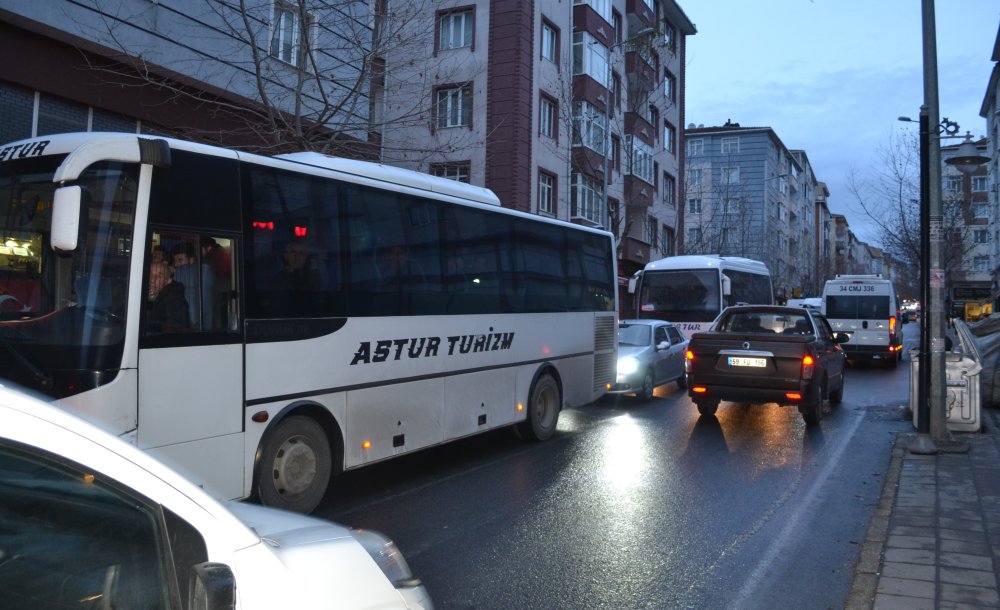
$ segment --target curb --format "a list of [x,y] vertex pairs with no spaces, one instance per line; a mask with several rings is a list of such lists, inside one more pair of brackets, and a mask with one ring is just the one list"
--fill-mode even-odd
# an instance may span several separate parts
[[867,532],[855,570],[853,583],[844,607],[847,610],[869,610],[873,608],[892,510],[895,502],[901,474],[903,457],[914,434],[907,432],[898,432],[892,449],[890,462],[878,503]]

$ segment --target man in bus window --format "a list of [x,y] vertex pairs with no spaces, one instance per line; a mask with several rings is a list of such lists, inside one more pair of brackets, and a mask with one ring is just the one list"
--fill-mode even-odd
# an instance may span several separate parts
[[150,266],[149,277],[149,288],[147,316],[147,330],[152,333],[175,332],[186,329],[190,326],[188,303],[184,295],[185,290],[183,284],[173,281],[171,269],[167,263],[162,261],[153,261]]
[[293,239],[286,244],[282,258],[283,266],[276,279],[276,289],[291,291],[295,293],[312,292],[320,290],[322,286],[322,277],[317,260],[308,251],[305,243],[299,239]]
[[197,265],[194,246],[189,242],[185,241],[175,246],[172,250],[172,255],[174,267],[174,279],[185,287],[185,297],[189,307],[189,318],[192,324],[197,328],[204,322],[205,329],[211,328],[214,284],[214,274],[207,264]]

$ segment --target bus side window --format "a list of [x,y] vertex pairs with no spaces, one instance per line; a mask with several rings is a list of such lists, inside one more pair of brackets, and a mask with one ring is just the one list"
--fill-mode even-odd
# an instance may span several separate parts
[[154,232],[149,251],[149,263],[147,267],[146,334],[189,332],[224,332],[236,330],[235,287],[232,269],[232,255],[233,239],[177,232]]

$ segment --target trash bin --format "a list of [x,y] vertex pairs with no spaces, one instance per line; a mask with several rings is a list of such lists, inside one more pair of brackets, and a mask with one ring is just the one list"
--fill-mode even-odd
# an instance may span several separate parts
[[[948,430],[956,432],[977,432],[981,426],[980,374],[982,367],[976,360],[958,351],[947,351],[945,355],[946,379],[946,405]],[[909,403],[913,416],[913,426],[917,427],[918,406],[917,401],[920,377],[919,370],[921,353],[913,348],[910,352],[910,372]]]

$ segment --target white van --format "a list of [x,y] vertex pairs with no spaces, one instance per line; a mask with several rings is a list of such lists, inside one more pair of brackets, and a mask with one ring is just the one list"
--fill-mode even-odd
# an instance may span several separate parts
[[892,282],[878,274],[866,275],[839,275],[825,283],[822,298],[822,311],[835,332],[845,332],[851,339],[841,345],[850,360],[866,359],[876,361],[884,361],[894,368],[902,358],[902,336],[898,302]]

